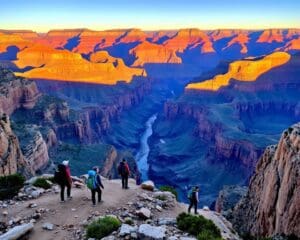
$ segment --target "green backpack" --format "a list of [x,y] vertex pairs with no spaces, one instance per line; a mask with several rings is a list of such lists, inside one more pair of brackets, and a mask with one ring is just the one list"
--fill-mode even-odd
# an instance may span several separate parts
[[91,170],[88,172],[88,176],[87,183],[86,183],[88,188],[92,190],[96,188],[96,178],[95,180],[96,175],[95,171]]

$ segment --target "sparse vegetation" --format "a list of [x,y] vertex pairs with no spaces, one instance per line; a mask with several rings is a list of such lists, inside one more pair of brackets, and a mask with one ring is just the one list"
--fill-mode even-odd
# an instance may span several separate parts
[[160,196],[156,196],[155,198],[161,200],[162,201],[166,201],[167,199],[167,197],[163,195],[158,195]]
[[38,187],[45,189],[47,189],[51,188],[51,186],[47,181],[46,179],[42,178],[37,178],[35,182],[34,181],[33,186]]
[[18,174],[11,174],[13,175],[4,176],[0,177],[0,200],[7,199],[11,198],[18,194],[18,192],[24,185],[25,179],[22,175]]
[[171,186],[163,185],[164,186],[160,186],[159,189],[162,191],[167,191],[172,193],[176,197],[176,201],[178,198],[178,194],[175,188]]
[[202,240],[208,240],[212,239],[217,240],[222,240],[220,231],[214,223],[210,220],[205,219],[203,216],[196,216],[185,213],[181,213],[177,218],[177,224],[179,229],[195,236],[197,236],[197,239]]
[[94,221],[90,224],[87,227],[87,239],[91,238],[100,239],[106,236],[107,236],[118,229],[121,225],[120,221],[113,217],[107,216],[103,218],[99,218],[99,219]]

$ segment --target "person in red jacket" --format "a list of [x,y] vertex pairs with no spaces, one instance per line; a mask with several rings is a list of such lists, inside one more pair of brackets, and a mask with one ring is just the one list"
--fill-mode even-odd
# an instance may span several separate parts
[[71,192],[72,181],[70,168],[69,165],[69,161],[66,160],[62,162],[62,166],[63,164],[65,167],[65,173],[63,177],[63,181],[61,185],[61,201],[64,202],[64,192],[65,186],[67,189],[67,196],[69,200],[72,199]]
[[118,172],[122,179],[122,187],[123,189],[127,189],[129,188],[128,185],[128,178],[130,174],[130,170],[128,165],[125,159],[123,159],[120,163],[118,167]]

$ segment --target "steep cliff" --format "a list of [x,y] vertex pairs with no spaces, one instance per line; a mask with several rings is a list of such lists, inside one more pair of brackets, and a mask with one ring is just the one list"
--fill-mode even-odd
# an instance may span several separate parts
[[176,55],[176,51],[167,47],[165,47],[161,45],[152,43],[145,41],[136,47],[132,49],[131,49],[129,53],[133,55],[136,59],[134,63],[133,62],[133,66],[142,66],[146,63],[176,63],[178,64],[182,62],[181,58],[180,58]]
[[17,109],[17,108],[22,107],[26,109],[29,109],[33,107],[37,100],[40,95],[37,88],[35,83],[31,81],[21,78],[15,77],[11,71],[1,68],[0,69],[0,112],[5,113],[9,115]]
[[33,173],[31,166],[27,165],[24,157],[20,148],[18,139],[14,133],[11,128],[10,123],[9,117],[5,114],[1,114],[0,119],[0,176],[12,174],[17,172],[21,172],[27,176]]
[[267,147],[267,148],[257,164],[255,172],[251,179],[247,194],[236,206],[234,212],[234,225],[240,232],[249,233],[256,236],[271,236],[276,234],[295,235],[300,237],[300,227],[299,223],[300,215],[300,184],[299,180],[300,166],[300,122],[286,129],[282,135],[278,144]]

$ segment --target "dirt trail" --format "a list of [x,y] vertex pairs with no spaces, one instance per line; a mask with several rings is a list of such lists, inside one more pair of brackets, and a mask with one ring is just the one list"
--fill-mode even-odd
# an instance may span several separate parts
[[[75,228],[79,228],[81,222],[83,222],[93,212],[98,211],[102,215],[108,214],[114,210],[126,206],[128,202],[135,202],[143,191],[140,187],[135,185],[135,181],[130,178],[129,183],[130,190],[122,190],[120,180],[103,180],[103,182],[105,189],[103,190],[102,197],[103,202],[94,207],[92,206],[90,190],[85,187],[81,189],[73,188],[72,193],[73,198],[65,203],[60,203],[59,194],[47,193],[37,199],[22,202],[18,202],[18,204],[8,207],[8,215],[7,220],[17,216],[23,217],[24,216],[28,216],[34,213],[36,209],[42,208],[49,209],[50,211],[42,214],[42,217],[35,224],[34,230],[30,236],[30,240],[68,240],[73,239],[72,232],[74,231],[70,231],[64,226],[69,225],[74,225]],[[164,211],[160,213],[160,217],[176,217],[178,213],[183,211],[185,207],[179,205],[170,211]],[[54,230],[50,231],[45,230],[41,227],[45,222],[49,222],[55,225]],[[37,203],[37,208],[28,208],[29,203]]]

